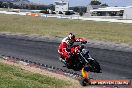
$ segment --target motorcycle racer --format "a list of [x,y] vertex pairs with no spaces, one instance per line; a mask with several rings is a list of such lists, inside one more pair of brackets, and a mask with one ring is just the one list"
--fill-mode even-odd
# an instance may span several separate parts
[[58,52],[60,56],[60,60],[65,64],[69,63],[72,58],[71,59],[71,54],[75,53],[76,52],[76,48],[77,47],[73,46],[74,42],[88,43],[87,42],[85,39],[81,38],[75,38],[75,35],[73,33],[69,33],[69,35],[67,37],[63,38],[58,48]]

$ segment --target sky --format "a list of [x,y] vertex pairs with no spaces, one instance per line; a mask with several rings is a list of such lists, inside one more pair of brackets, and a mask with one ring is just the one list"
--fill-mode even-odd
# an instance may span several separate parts
[[[132,0],[98,0],[101,1],[103,3],[105,3],[109,5],[110,6],[132,6]],[[87,6],[90,2],[92,0],[68,0],[69,1],[69,5],[72,6]],[[54,4],[54,1],[56,0],[29,0],[29,1],[42,4]],[[67,0],[66,0],[66,1],[67,1]]]

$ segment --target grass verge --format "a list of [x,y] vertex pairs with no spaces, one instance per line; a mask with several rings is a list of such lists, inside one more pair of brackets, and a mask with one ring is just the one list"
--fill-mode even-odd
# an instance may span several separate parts
[[0,88],[76,88],[73,84],[65,80],[58,79],[56,78],[43,75],[36,73],[32,73],[28,71],[24,70],[21,68],[14,66],[5,64],[0,62]]
[[87,39],[103,41],[107,41],[119,43],[123,43],[132,44],[132,24],[116,23],[102,22],[86,21],[76,20],[60,19],[52,18],[36,17],[22,16],[14,15],[10,15],[0,14],[0,32],[7,32],[20,33],[33,34],[37,34],[46,36],[50,36],[55,37],[55,36],[62,37],[66,36],[69,32],[72,32],[76,34],[76,36],[81,37],[83,37]]

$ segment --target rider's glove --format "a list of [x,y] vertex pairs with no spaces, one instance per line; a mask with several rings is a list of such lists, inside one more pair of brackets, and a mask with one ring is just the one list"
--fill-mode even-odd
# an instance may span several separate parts
[[86,41],[81,42],[84,44],[85,44],[88,42]]

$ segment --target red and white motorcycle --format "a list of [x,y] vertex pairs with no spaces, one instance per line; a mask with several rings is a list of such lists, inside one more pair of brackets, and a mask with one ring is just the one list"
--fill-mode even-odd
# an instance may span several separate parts
[[94,59],[90,56],[88,49],[86,48],[86,44],[80,43],[82,44],[75,45],[74,44],[72,48],[71,46],[71,53],[72,51],[71,58],[71,59],[69,63],[67,64],[65,64],[68,69],[80,70],[84,67],[88,67],[90,71],[99,73],[101,70],[99,63]]

